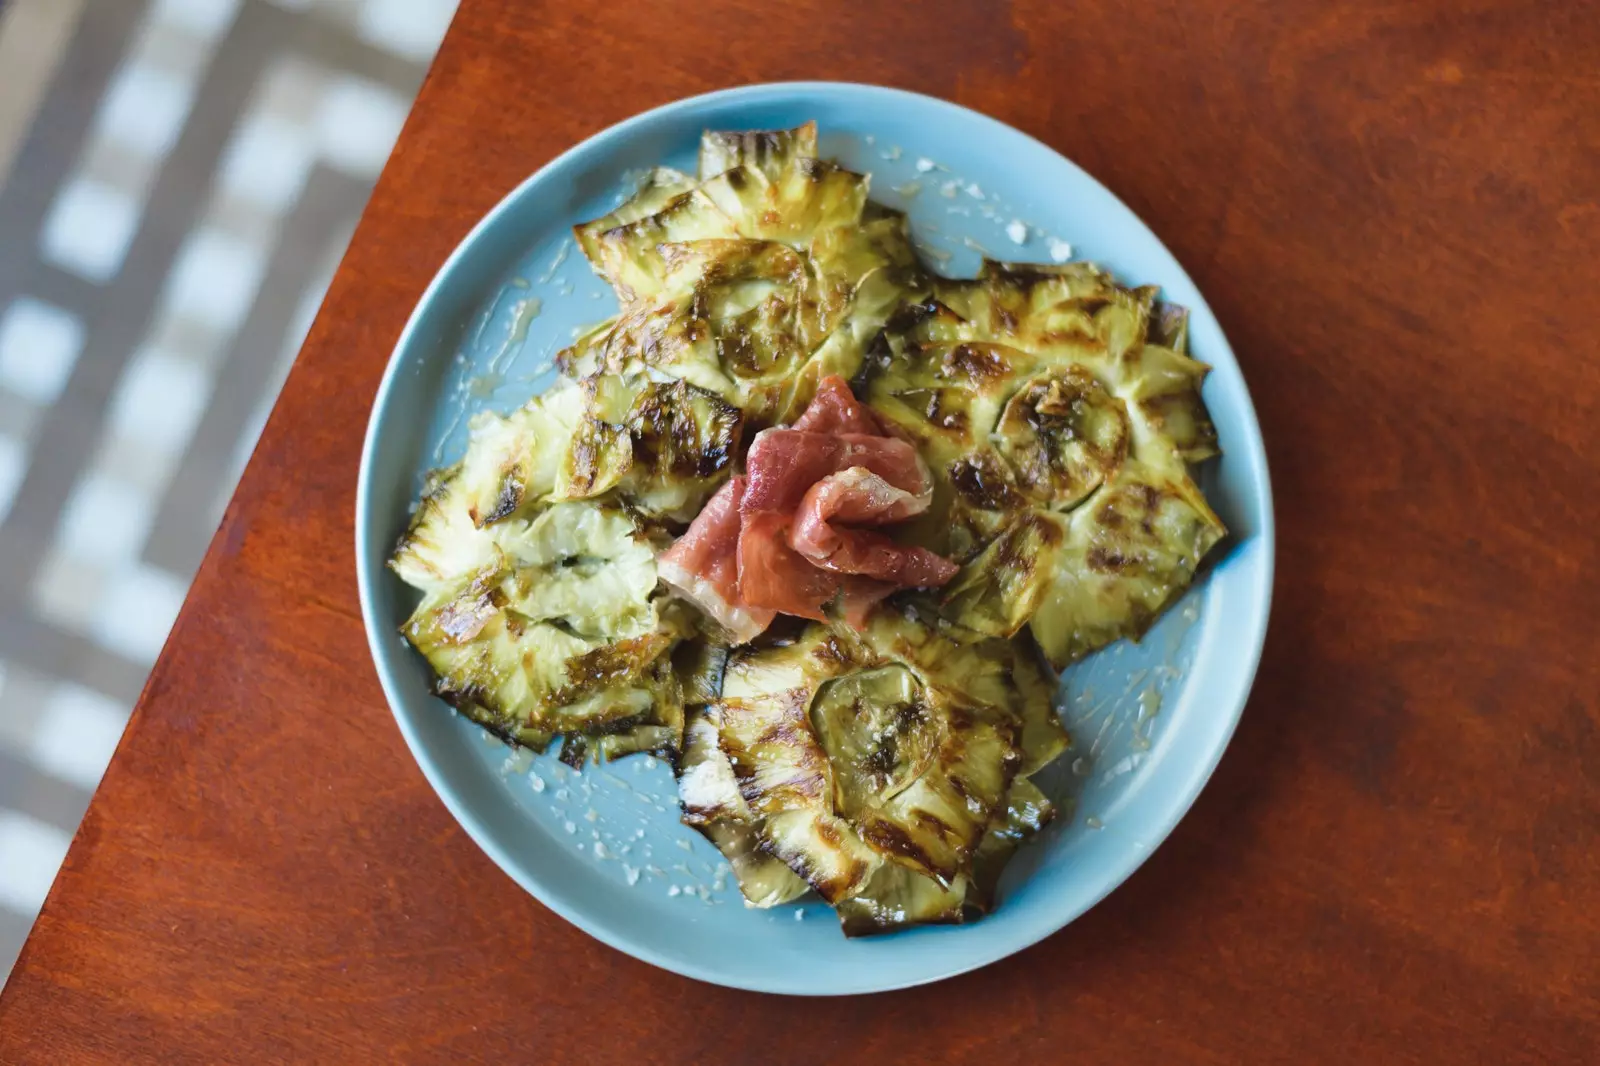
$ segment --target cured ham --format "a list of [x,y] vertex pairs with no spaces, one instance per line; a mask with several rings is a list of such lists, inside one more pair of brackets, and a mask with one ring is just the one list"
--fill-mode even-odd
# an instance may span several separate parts
[[823,607],[837,594],[839,582],[836,575],[815,566],[790,546],[787,536],[790,517],[782,511],[759,511],[743,515],[737,553],[740,597],[746,604],[758,605],[763,610],[825,621]]
[[924,548],[899,544],[881,529],[927,511],[933,495],[929,470],[911,443],[889,435],[873,413],[856,400],[841,377],[823,380],[813,401],[793,426],[766,430],[756,436],[746,458],[746,476],[734,479],[714,496],[686,533],[659,560],[662,579],[701,607],[739,641],[748,641],[765,629],[777,612],[824,621],[826,607],[834,602],[849,625],[861,626],[877,602],[899,588],[942,586],[956,574],[956,564]]
[[888,435],[884,427],[870,409],[858,402],[843,379],[835,375],[823,380],[809,405],[792,427],[795,431],[835,434],[852,434],[883,437]]
[[747,607],[739,595],[737,553],[741,531],[740,505],[746,490],[746,478],[734,477],[712,496],[685,534],[657,559],[658,577],[720,624],[738,642],[748,642],[767,628],[777,612]]
[[925,510],[931,500],[932,482],[927,467],[910,443],[897,439],[856,434],[832,434],[791,429],[768,429],[756,435],[746,459],[749,487],[741,507],[743,513],[774,511],[791,512],[798,507],[811,487],[830,475],[858,467],[920,499],[922,505],[910,515]]
[[788,532],[789,545],[814,565],[834,572],[866,576],[899,587],[941,586],[950,580],[959,569],[955,564],[924,548],[898,545],[883,533],[864,528],[898,522],[922,512],[929,506],[930,495],[907,492],[865,468],[857,465],[819,480],[805,493]]

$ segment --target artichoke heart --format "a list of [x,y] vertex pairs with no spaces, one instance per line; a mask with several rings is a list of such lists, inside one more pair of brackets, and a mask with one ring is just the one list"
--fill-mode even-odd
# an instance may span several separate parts
[[[473,541],[484,565],[456,581],[434,581],[401,631],[435,669],[437,694],[503,735],[516,739],[577,732],[617,734],[643,724],[681,727],[681,698],[666,655],[686,630],[683,618],[657,600],[653,546],[628,514],[590,502],[555,504],[532,519],[511,519],[481,530],[455,516],[455,541]],[[428,543],[452,497],[444,485],[410,537],[414,544]],[[677,748],[676,735],[652,734],[659,748]],[[415,550],[395,567],[404,575],[416,569]]]
[[576,228],[580,246],[598,273],[614,286],[623,312],[600,340],[585,339],[562,359],[565,366],[627,374],[649,366],[719,395],[758,428],[792,420],[805,407],[820,380],[830,374],[855,375],[867,345],[903,298],[927,287],[901,215],[880,210],[866,220],[868,178],[816,157],[816,127],[809,123],[794,130],[707,134],[702,138],[699,180],[657,170],[630,201],[607,216]]
[[1201,559],[1227,532],[1193,481],[1188,465],[1216,454],[1216,435],[1199,394],[1208,367],[1187,356],[1187,314],[1157,301],[1153,287],[1126,288],[1093,264],[1021,265],[987,262],[976,280],[936,280],[929,298],[894,312],[863,363],[860,382],[873,409],[918,443],[936,473],[935,504],[910,531],[916,542],[966,562],[942,595],[944,615],[962,629],[987,637],[1010,637],[1026,626],[1052,665],[1059,668],[1121,637],[1137,638],[1189,584]]
[[815,623],[793,638],[732,652],[717,705],[692,731],[691,745],[714,736],[727,768],[701,756],[679,783],[687,820],[748,824],[759,850],[777,858],[838,909],[846,932],[854,935],[922,922],[960,921],[971,898],[973,865],[986,837],[1004,823],[1013,784],[1066,749],[1066,741],[1038,666],[1005,641],[954,640],[905,611],[879,610],[862,631]]

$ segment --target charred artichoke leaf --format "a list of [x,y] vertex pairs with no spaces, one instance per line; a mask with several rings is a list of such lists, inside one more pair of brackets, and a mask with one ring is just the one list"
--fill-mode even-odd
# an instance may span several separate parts
[[699,190],[731,222],[737,235],[750,239],[779,242],[805,249],[819,232],[838,226],[854,226],[860,222],[867,198],[869,178],[816,158],[801,158],[771,178],[755,166],[738,166],[706,181]]
[[798,809],[832,810],[827,754],[813,732],[809,717],[809,706],[817,688],[839,668],[825,629],[807,630],[807,636],[788,645],[738,651],[731,656],[723,680],[720,745],[731,761],[742,794],[753,811],[763,815]]
[[469,422],[470,435],[466,453],[457,472],[470,520],[479,527],[525,514],[548,498],[560,479],[569,444],[584,414],[582,392],[570,382],[558,381],[553,387],[506,417],[483,411]]
[[696,827],[722,854],[728,862],[748,907],[763,909],[795,901],[810,892],[810,886],[781,860],[764,849],[757,827],[749,823],[719,821]]
[[603,231],[594,238],[601,274],[611,286],[624,307],[636,300],[653,296],[660,293],[667,269],[658,250],[660,245],[741,236],[732,221],[723,213],[703,189],[697,188],[672,198],[656,213]]
[[1180,354],[1188,354],[1189,312],[1187,308],[1157,299],[1152,310],[1147,340],[1151,344],[1168,348]]
[[1219,454],[1216,431],[1201,397],[1201,386],[1211,367],[1168,347],[1147,344],[1141,348],[1139,358],[1125,365],[1121,395],[1133,411],[1137,422],[1148,436],[1164,441],[1187,463],[1198,463]]
[[683,687],[674,663],[669,656],[664,655],[657,658],[648,669],[646,678],[654,695],[654,701],[648,713],[624,728],[612,728],[598,734],[586,736],[588,755],[597,761],[608,762],[634,753],[649,752],[677,761],[684,743],[686,709]]
[[874,935],[920,924],[956,924],[963,921],[965,904],[971,892],[969,878],[964,874],[947,886],[932,878],[900,865],[887,862],[876,869],[866,883],[854,894],[837,902],[836,907],[843,931],[847,937]]
[[964,565],[942,592],[943,614],[959,626],[990,637],[1009,638],[1020,632],[1041,606],[1047,594],[1055,588],[1062,563],[1062,547],[1067,535],[1062,517],[1039,511],[1022,512],[1006,529]]
[[1021,725],[1019,746],[1022,758],[1018,771],[1018,777],[1030,777],[1072,748],[1071,737],[1062,724],[1055,703],[1057,684],[1039,661],[1037,650],[1019,639],[1011,643],[1012,661],[1012,679],[1018,695],[1017,707]]
[[646,514],[689,522],[726,478],[737,454],[743,427],[743,412],[714,393],[682,381],[652,382],[638,394],[623,423],[631,439],[633,465],[622,483],[622,491],[631,504]]
[[986,913],[993,908],[996,890],[1005,866],[1020,847],[1044,828],[1056,815],[1055,808],[1041,790],[1026,778],[1018,777],[1010,788],[1005,806],[993,819],[974,856],[972,872],[966,886],[965,904],[980,913]]
[[715,703],[692,707],[688,712],[685,729],[684,752],[678,779],[681,819],[686,825],[701,826],[720,821],[752,822],[755,817],[741,793],[729,759],[719,746],[721,710]]
[[471,702],[463,702],[459,708],[460,713],[472,721],[511,744],[527,748],[536,753],[543,753],[554,739],[554,735],[548,732],[519,726],[514,722]]
[[584,412],[571,438],[550,498],[556,500],[589,499],[613,493],[642,515],[690,521],[723,480],[734,459],[742,429],[742,413],[715,394],[676,379],[652,380],[644,375],[598,373],[578,383],[584,398]]
[[464,575],[472,574],[493,563],[497,557],[497,528],[481,529],[472,521],[467,483],[460,476],[460,464],[454,467],[429,474],[422,497],[405,533],[400,538],[388,565],[407,584],[430,595],[442,593],[459,584]]
[[808,885],[783,863],[762,848],[759,824],[742,797],[728,759],[718,746],[719,709],[713,704],[690,709],[678,777],[682,820],[705,836],[727,859],[748,905],[767,908],[796,899],[808,892]]
[[557,370],[565,377],[580,381],[591,377],[604,367],[606,344],[619,320],[614,317],[598,324],[579,335],[572,345],[558,352],[553,360]]
[[589,413],[582,416],[574,429],[559,467],[551,494],[552,499],[569,501],[589,499],[603,495],[620,485],[633,467],[632,441],[626,428],[600,419]]
[[769,131],[704,131],[701,137],[697,175],[703,181],[745,164],[759,170],[770,179],[775,179],[801,159],[815,159],[817,155],[817,127],[813,120],[793,129]]
[[766,817],[761,824],[762,845],[834,907],[858,893],[885,861],[884,857],[863,842],[846,821],[820,809],[784,810]]
[[606,277],[600,251],[600,235],[610,230],[658,214],[674,200],[692,190],[696,183],[689,176],[671,168],[657,166],[644,176],[633,196],[608,214],[573,228],[574,238],[591,265],[602,277]]
[[863,337],[882,328],[889,316],[912,292],[920,292],[928,284],[909,238],[906,216],[896,211],[863,225],[830,227],[816,234],[810,242],[808,265],[817,313],[816,337],[832,334],[851,311],[864,320],[856,329]]
[[1203,557],[1225,534],[1225,528],[1187,474],[1130,459],[1113,482],[1096,493],[1087,504],[1070,514],[1059,554],[1060,562],[1030,621],[1031,632],[1050,664],[1058,669],[1117,639],[1141,637],[1160,613],[1188,587]]

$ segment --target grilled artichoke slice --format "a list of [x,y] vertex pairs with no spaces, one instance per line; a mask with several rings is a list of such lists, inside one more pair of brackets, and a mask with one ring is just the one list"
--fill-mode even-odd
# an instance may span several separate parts
[[470,521],[480,527],[516,516],[527,516],[534,508],[550,499],[564,483],[564,468],[570,443],[583,417],[583,393],[570,382],[558,381],[551,389],[505,417],[484,411],[471,420],[468,447],[457,474]]
[[1203,557],[1223,535],[1225,529],[1185,471],[1150,467],[1135,460],[1126,465],[1120,476],[1069,517],[1057,568],[1030,624],[1034,637],[1052,663],[1068,663],[1123,636],[1141,636],[1165,608],[1189,586]]
[[835,227],[854,226],[859,222],[867,200],[869,178],[828,162],[812,158],[798,158],[773,177],[754,166],[739,166],[706,181],[700,190],[732,224],[737,233],[751,239],[782,242],[798,248],[806,248],[819,233]]
[[785,864],[762,848],[760,822],[742,798],[727,757],[718,747],[720,712],[714,703],[692,708],[687,723],[679,780],[682,821],[704,835],[727,859],[748,905],[763,909],[792,901],[808,892],[810,887]]
[[[508,519],[484,531],[455,519],[455,534],[477,544],[486,564],[456,581],[433,581],[430,569],[423,599],[401,631],[434,667],[437,693],[481,721],[492,717],[502,735],[590,732],[617,733],[639,724],[673,725],[673,703],[681,704],[672,672],[659,666],[684,631],[684,620],[657,599],[653,545],[625,512],[586,502],[557,504],[530,520]],[[414,529],[411,550],[402,550],[401,576],[418,572],[419,545],[435,543]],[[453,501],[448,488],[442,488],[420,526],[436,535],[444,503]]]
[[772,180],[780,176],[800,159],[815,159],[817,155],[817,125],[812,121],[790,130],[768,131],[704,131],[701,138],[698,165],[698,177],[704,181],[740,166],[749,166],[760,171]]
[[635,373],[648,366],[715,393],[734,406],[757,428],[790,420],[803,409],[823,376],[856,374],[866,345],[906,295],[927,288],[901,214],[883,211],[864,221],[868,179],[816,158],[815,128],[809,124],[796,130],[704,135],[699,183],[687,186],[676,172],[655,174],[634,199],[610,215],[577,228],[581,246],[598,272],[614,286],[624,312],[602,337],[586,338],[562,356],[562,364],[576,372]]
[[845,935],[853,937],[878,934],[913,925],[928,924],[957,924],[964,920],[967,905],[972,893],[970,879],[964,874],[947,886],[937,880],[893,863],[886,863],[877,867],[858,893],[837,902],[835,906]]
[[588,399],[584,419],[568,453],[568,467],[583,471],[596,496],[607,491],[641,514],[690,522],[729,473],[742,439],[742,412],[713,393],[679,380],[655,381],[645,377],[598,374],[580,383]]
[[657,167],[647,174],[632,197],[609,214],[574,228],[574,237],[581,250],[592,264],[601,265],[601,235],[617,228],[657,215],[680,197],[692,191],[696,183],[686,175],[671,168]]
[[1024,760],[1020,747],[1022,728],[1008,645],[959,643],[896,611],[879,611],[863,632],[814,624],[792,641],[736,652],[730,659],[721,696],[718,741],[766,848],[839,908],[849,932],[871,931],[899,921],[955,920],[959,915],[971,858]]
[[673,197],[654,213],[598,233],[590,242],[596,253],[588,257],[603,278],[609,283],[624,306],[636,300],[653,296],[661,291],[666,270],[659,248],[664,244],[736,237],[740,234],[732,222],[703,190],[697,187]]
[[944,614],[959,626],[985,636],[1010,637],[1026,625],[1051,664],[1059,668],[1120,637],[1138,637],[1190,582],[1201,559],[1226,532],[1190,476],[1188,465],[1216,453],[1216,437],[1199,394],[1207,368],[1186,355],[1187,315],[1157,303],[1153,288],[1125,288],[1094,265],[1020,266],[989,262],[973,281],[936,281],[930,298],[897,311],[871,349],[859,380],[874,408],[919,444],[936,473],[935,505],[911,530],[914,540],[967,562],[944,592]]
[[1044,829],[1055,817],[1056,809],[1042,791],[1025,777],[1019,777],[1011,785],[1004,808],[993,819],[974,856],[972,872],[965,886],[965,905],[980,914],[993,909],[997,887],[1005,866],[1021,846]]

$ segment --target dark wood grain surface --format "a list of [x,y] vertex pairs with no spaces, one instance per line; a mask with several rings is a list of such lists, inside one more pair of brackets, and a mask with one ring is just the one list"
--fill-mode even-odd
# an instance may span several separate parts
[[[1594,1063],[1600,1035],[1600,561],[1600,350],[1600,19],[1589,3],[1402,2],[882,4],[820,0],[545,4],[466,0],[0,1006],[0,1062],[657,1062]],[[368,662],[353,581],[351,514],[362,427],[386,358],[413,303],[453,245],[506,190],[559,151],[616,120],[685,94],[746,82],[806,78],[880,81],[955,99],[1040,136],[1128,200],[1187,264],[1230,335],[1257,401],[1279,497],[1280,549],[1274,618],[1258,682],[1234,744],[1192,814],[1131,882],[1061,934],[986,970],[919,991],[809,1003],[707,987],[651,968],[592,941],[523,894],[459,831],[406,754]]]

